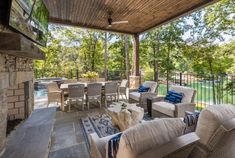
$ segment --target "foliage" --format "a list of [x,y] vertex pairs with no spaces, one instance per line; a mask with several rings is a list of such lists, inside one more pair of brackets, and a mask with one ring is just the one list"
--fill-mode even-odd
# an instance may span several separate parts
[[88,79],[98,78],[98,73],[89,71],[81,75],[83,78],[90,78]]

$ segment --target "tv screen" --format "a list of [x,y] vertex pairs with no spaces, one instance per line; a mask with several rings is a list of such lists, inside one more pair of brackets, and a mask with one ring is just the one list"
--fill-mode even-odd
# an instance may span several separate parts
[[18,31],[35,42],[43,46],[46,46],[47,39],[46,36],[48,29],[48,23],[49,13],[43,1],[44,0],[12,0],[11,7],[10,11],[9,24],[12,28]]

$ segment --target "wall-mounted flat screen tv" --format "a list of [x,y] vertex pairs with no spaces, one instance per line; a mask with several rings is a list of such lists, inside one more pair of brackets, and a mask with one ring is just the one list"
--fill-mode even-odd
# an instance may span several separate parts
[[43,46],[47,46],[46,45],[47,40],[46,35],[48,31],[48,23],[49,13],[43,1],[44,0],[12,0],[11,4],[9,20],[9,26],[16,30],[35,42]]

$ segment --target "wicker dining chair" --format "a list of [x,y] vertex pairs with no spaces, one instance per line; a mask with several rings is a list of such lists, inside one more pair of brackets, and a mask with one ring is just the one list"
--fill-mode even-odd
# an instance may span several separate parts
[[61,96],[62,92],[59,88],[57,84],[58,83],[52,82],[53,83],[49,83],[47,87],[48,93],[48,101],[47,108],[52,101],[57,102],[58,105],[58,102],[61,102]]
[[125,99],[127,99],[127,95],[126,92],[128,84],[128,80],[124,79],[124,81],[123,79],[118,89],[118,94],[119,92],[118,97],[120,97],[121,96],[123,100],[123,94],[125,97]]
[[87,106],[89,111],[90,102],[95,101],[98,103],[99,103],[101,109],[102,104],[101,106],[101,102],[102,96],[101,98],[102,88],[102,84],[100,83],[91,83],[87,85],[87,92],[86,96],[87,100]]
[[118,86],[117,82],[107,82],[109,83],[105,83],[105,89],[104,93],[105,105],[107,108],[107,102],[109,98],[112,102],[113,101],[113,97],[116,102],[117,100],[117,94]]
[[69,85],[68,86],[68,97],[67,101],[69,106],[69,111],[71,110],[71,106],[72,102],[73,101],[75,100],[77,104],[75,105],[78,105],[78,102],[82,102],[82,110],[84,110],[84,86],[85,88],[84,84],[71,84]]

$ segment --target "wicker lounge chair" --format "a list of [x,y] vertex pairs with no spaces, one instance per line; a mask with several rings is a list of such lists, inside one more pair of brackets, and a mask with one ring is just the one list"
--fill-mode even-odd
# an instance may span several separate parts
[[180,92],[184,94],[184,96],[181,103],[175,104],[174,104],[164,101],[164,97],[153,97],[152,100],[152,116],[155,117],[184,117],[186,111],[190,112],[194,112],[195,110],[195,106],[194,99],[197,91],[191,88],[180,86],[172,86],[171,89],[177,92]]
[[150,88],[148,92],[138,92],[138,90],[137,89],[131,90],[129,90],[129,102],[132,103],[137,103],[137,105],[145,109],[146,111],[147,107],[147,98],[152,97],[156,97],[157,95],[157,91],[156,93],[158,85],[157,82],[151,81],[145,81],[143,84],[143,86],[148,87]]

